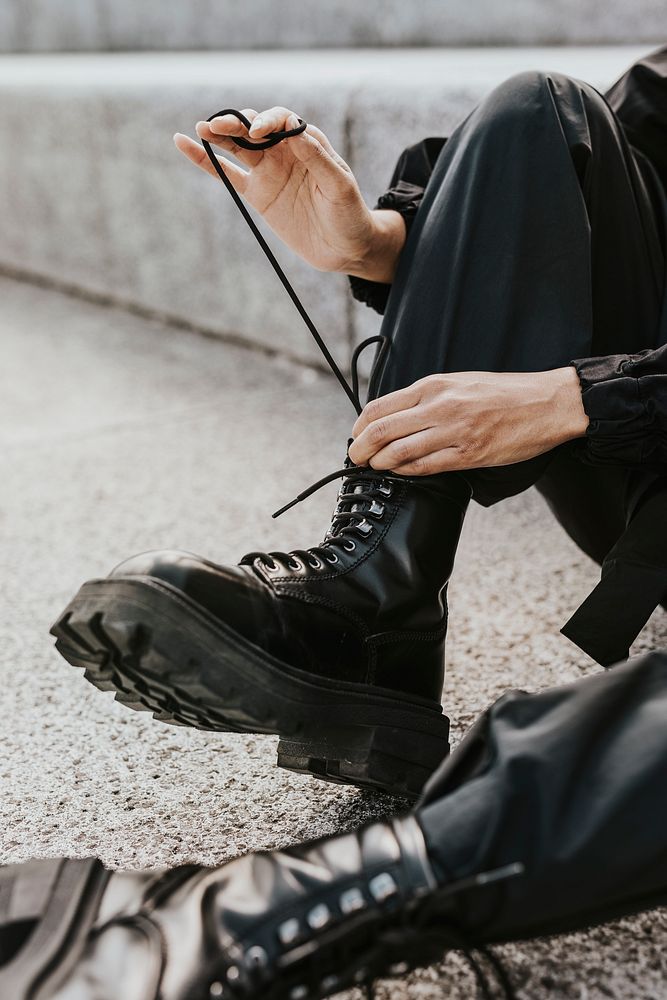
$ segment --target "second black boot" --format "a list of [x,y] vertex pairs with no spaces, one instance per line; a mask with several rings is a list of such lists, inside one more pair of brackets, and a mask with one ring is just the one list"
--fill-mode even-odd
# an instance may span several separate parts
[[106,578],[86,582],[53,627],[59,652],[101,690],[115,690],[117,699],[133,708],[151,710],[159,720],[211,730],[279,734],[278,762],[281,766],[332,780],[414,797],[448,751],[449,722],[441,707],[447,615],[446,592],[470,490],[461,476],[408,478],[347,464],[330,527],[320,545],[290,552],[248,553],[237,566],[220,566],[186,552],[148,552],[125,561]]

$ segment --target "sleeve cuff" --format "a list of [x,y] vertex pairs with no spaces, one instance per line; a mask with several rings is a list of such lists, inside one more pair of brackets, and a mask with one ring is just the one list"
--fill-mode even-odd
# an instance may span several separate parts
[[575,360],[571,362],[577,372],[582,390],[582,402],[589,421],[585,437],[579,443],[579,452],[582,458],[594,462],[633,466],[644,464],[644,452],[648,428],[651,422],[650,415],[641,391],[640,379],[626,373],[623,368],[633,362],[628,356],[609,356],[605,357]]
[[[424,188],[405,181],[401,180],[379,197],[374,209],[390,209],[400,212],[405,222],[407,235],[423,197]],[[351,292],[354,298],[372,308],[380,314],[384,314],[391,287],[389,283],[381,283],[354,276],[348,275]]]

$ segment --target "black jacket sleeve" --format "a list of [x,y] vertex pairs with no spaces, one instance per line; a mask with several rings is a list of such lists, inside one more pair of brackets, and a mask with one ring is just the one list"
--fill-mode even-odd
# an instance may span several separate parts
[[[590,421],[585,440],[577,444],[581,457],[588,461],[664,468],[667,464],[667,347],[634,355],[591,358],[573,361],[581,383],[584,406]],[[611,86],[604,96],[618,117],[632,147],[651,162],[663,186],[667,192],[667,46],[662,46],[638,61]],[[398,160],[387,191],[377,201],[375,208],[393,208],[403,214],[408,230],[419,208],[427,182],[446,139],[432,137],[405,149]],[[350,276],[353,296],[383,314],[391,286]]]
[[[663,470],[667,464],[667,346],[633,355],[621,355],[575,360],[574,364],[582,387],[584,407],[591,423],[579,454],[588,461],[637,466],[651,466]],[[638,61],[604,94],[621,123],[630,144],[651,162],[665,191],[667,191],[667,46],[663,46]]]
[[575,360],[574,364],[581,384],[584,407],[590,421],[581,455],[590,461],[636,466],[651,466],[660,469],[667,467],[667,345],[655,350],[647,350],[635,355],[617,355]]
[[663,186],[667,191],[667,46],[663,46],[636,62],[604,95],[618,118],[631,145],[649,159],[658,174]]
[[[377,200],[374,209],[392,209],[397,211],[403,216],[408,232],[422,200],[424,191],[440,151],[446,142],[446,138],[436,137],[429,137],[403,151],[398,160],[387,189]],[[385,310],[390,288],[390,284],[371,281],[353,276],[348,276],[353,297],[368,305],[382,315]]]

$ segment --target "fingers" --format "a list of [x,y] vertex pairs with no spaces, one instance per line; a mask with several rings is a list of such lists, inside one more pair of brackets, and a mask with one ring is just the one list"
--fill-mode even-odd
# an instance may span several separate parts
[[378,450],[370,457],[369,464],[373,469],[393,469],[423,460],[430,454],[442,448],[443,444],[441,429],[435,428],[428,428],[396,438],[384,447]]
[[[270,133],[281,130],[293,128],[298,126],[297,116],[287,108],[280,106],[275,106],[258,114],[253,117],[251,127],[248,134],[251,139],[255,140],[264,138]],[[288,120],[292,117],[294,118],[293,124],[288,124]]]
[[[372,455],[368,464],[375,470],[390,470],[405,475],[417,476],[428,475],[446,471],[453,471],[471,467],[466,449],[457,444],[443,445],[442,427],[431,427],[396,439]],[[352,457],[352,447],[350,447],[350,457]]]
[[367,403],[352,428],[351,434],[356,439],[366,427],[375,421],[380,420],[392,414],[403,411],[415,406],[421,401],[422,395],[421,388],[417,382],[409,386],[376,398]]
[[[174,136],[175,145],[188,159],[203,170],[213,176],[217,176],[215,169],[203,147],[191,138],[182,134],[178,133]],[[220,166],[238,193],[243,194],[245,190],[249,174],[242,169],[223,157],[216,157]]]
[[229,153],[246,166],[250,168],[257,166],[263,156],[264,151],[255,151],[247,150],[236,144],[233,138],[218,135],[211,130],[209,123],[201,121],[196,124],[195,129],[198,136],[201,140],[205,140],[216,147]]
[[[249,167],[256,166],[262,158],[264,151],[247,150],[236,144],[231,136],[240,136],[247,137],[248,133],[245,125],[233,115],[228,114],[215,119],[212,124],[202,120],[196,124],[196,132],[199,137],[234,155],[240,162]],[[243,109],[242,113],[252,122],[257,115],[255,109]]]
[[331,148],[326,146],[307,128],[301,135],[289,139],[294,157],[300,161],[312,175],[321,191],[328,198],[339,201],[347,196],[353,198],[358,195],[356,185],[349,183],[353,176],[349,166]]
[[[228,114],[213,119],[210,125],[213,133],[217,135],[241,135],[245,136],[248,134],[245,124],[234,115]],[[259,114],[254,109],[246,108],[241,112],[252,124]]]
[[420,476],[433,475],[444,472],[459,471],[474,467],[466,462],[464,454],[458,447],[450,447],[432,452],[399,466],[393,468],[392,471],[408,476]]
[[[350,168],[334,149],[325,134],[316,126],[309,124],[304,132],[287,140],[289,151],[313,173],[324,192],[333,196],[340,195],[340,182],[343,177],[352,175]],[[252,141],[260,141],[276,131],[288,130],[298,127],[299,121],[296,113],[282,106],[276,106],[259,113],[247,108],[243,113],[253,122],[246,135]],[[245,126],[230,114],[213,120],[208,126],[212,140],[249,166],[257,164],[263,151],[241,151],[233,142],[220,136],[245,134]],[[283,154],[286,147],[282,142],[263,152],[270,155]],[[201,138],[208,138],[199,127],[205,123],[199,123],[197,130]]]
[[[252,140],[264,138],[271,133],[280,130],[290,130],[299,126],[299,116],[294,112],[281,106],[276,106],[255,116],[252,122],[252,126],[248,134]],[[309,123],[303,135],[307,134],[313,137],[332,157],[336,158],[337,154],[326,136],[320,129]]]
[[[432,425],[422,407],[413,407],[377,419],[368,424],[354,440],[349,449],[349,457],[358,465],[370,464],[377,468],[389,468],[406,461],[412,456],[406,452],[404,445],[407,441],[411,441],[432,430]],[[377,458],[388,464],[375,465]]]

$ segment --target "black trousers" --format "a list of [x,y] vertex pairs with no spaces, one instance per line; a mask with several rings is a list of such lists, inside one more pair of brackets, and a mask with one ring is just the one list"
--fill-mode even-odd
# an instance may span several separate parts
[[[518,73],[491,92],[454,131],[439,156],[400,257],[381,329],[390,346],[372,373],[369,397],[380,396],[434,372],[476,370],[499,371],[538,371],[563,367],[578,358],[640,351],[660,343],[665,279],[663,206],[657,205],[646,173],[653,168],[630,148],[619,122],[603,96],[586,83],[562,75],[533,72]],[[638,500],[655,477],[617,467],[584,464],[567,445],[524,463],[468,472],[475,500],[487,506],[536,484],[565,530],[590,557],[601,563],[624,531]],[[632,639],[633,625],[644,609],[634,609],[624,635],[609,640],[595,617],[607,606],[613,618],[624,608],[612,609],[614,598],[604,594],[568,634],[601,662],[613,662]],[[663,595],[659,595],[635,630],[635,634]],[[624,605],[623,593],[617,590],[616,603]]]
[[448,917],[466,939],[482,943],[575,930],[667,902],[667,725],[667,651],[658,651],[583,680],[531,696],[516,691],[503,696],[478,721],[430,781],[416,810],[440,884],[447,885],[517,863],[524,867],[521,874],[465,888]]

